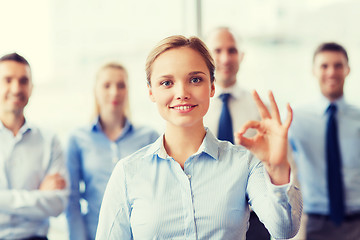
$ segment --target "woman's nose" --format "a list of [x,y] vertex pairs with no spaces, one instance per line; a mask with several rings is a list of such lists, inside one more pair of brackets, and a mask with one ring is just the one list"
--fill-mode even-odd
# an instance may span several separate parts
[[179,99],[189,99],[190,97],[188,86],[185,84],[179,84],[176,89],[176,98]]

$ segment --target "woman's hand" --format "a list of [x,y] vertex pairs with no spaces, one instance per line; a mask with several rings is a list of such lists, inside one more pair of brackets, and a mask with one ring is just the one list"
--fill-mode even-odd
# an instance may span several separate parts
[[[263,162],[265,166],[273,184],[280,185],[288,183],[290,180],[290,166],[287,159],[288,137],[288,130],[292,121],[292,110],[289,104],[287,106],[288,113],[285,122],[281,124],[280,114],[272,92],[269,92],[270,106],[271,111],[269,111],[260,98],[256,91],[253,91],[253,96],[261,116],[261,121],[249,121],[242,127],[240,131],[235,134],[236,140],[237,143],[242,145],[252,152],[253,154]],[[249,127],[257,130],[257,134],[251,138],[244,137],[243,135]]]

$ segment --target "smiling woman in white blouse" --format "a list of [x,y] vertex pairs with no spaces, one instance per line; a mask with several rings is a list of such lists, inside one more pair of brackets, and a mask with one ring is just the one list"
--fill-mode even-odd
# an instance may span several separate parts
[[[166,121],[166,132],[154,143],[120,161],[115,168],[106,189],[101,209],[96,239],[245,239],[248,223],[249,203],[273,236],[277,238],[290,238],[298,232],[302,207],[302,203],[299,189],[292,184],[290,166],[287,159],[287,134],[292,118],[292,111],[288,105],[288,119],[281,124],[278,108],[270,92],[271,112],[267,109],[255,91],[254,97],[262,117],[261,121],[250,121],[239,132],[235,134],[237,141],[249,149],[216,139],[210,131],[204,127],[203,118],[208,109],[210,99],[214,94],[214,64],[207,48],[199,38],[193,37],[173,36],[163,40],[149,54],[146,65],[147,78],[150,99],[157,105],[159,113]],[[248,128],[255,128],[258,132],[256,136],[250,139],[242,136]]]

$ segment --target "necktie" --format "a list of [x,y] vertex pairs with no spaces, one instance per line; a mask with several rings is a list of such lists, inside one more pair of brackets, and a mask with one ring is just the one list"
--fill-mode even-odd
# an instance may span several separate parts
[[219,122],[218,135],[218,139],[221,140],[226,140],[232,143],[234,143],[233,135],[232,122],[230,113],[228,105],[228,100],[231,95],[227,93],[226,94],[222,94],[219,96],[223,102],[222,109]]
[[328,114],[328,119],[326,133],[326,147],[327,169],[328,190],[329,198],[329,202],[330,218],[336,225],[340,225],[344,217],[344,201],[343,186],[341,168],[341,159],[338,139],[337,126],[336,114],[337,108],[335,104],[330,104],[327,110]]

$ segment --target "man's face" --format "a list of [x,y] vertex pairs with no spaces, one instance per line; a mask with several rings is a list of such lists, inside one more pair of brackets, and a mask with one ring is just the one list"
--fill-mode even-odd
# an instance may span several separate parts
[[217,31],[211,35],[208,41],[208,45],[212,54],[214,58],[216,67],[215,76],[217,83],[224,88],[232,86],[236,83],[236,75],[239,69],[240,62],[242,61],[243,54],[239,53],[234,36],[227,30],[223,29]]
[[343,92],[345,79],[348,75],[350,71],[347,60],[345,56],[342,52],[334,51],[325,51],[317,54],[314,59],[313,68],[313,75],[317,78],[319,83],[320,89],[323,95],[331,101],[335,100],[342,96]]
[[9,60],[11,61],[6,61],[0,62],[0,109],[1,113],[7,113],[22,114],[24,108],[27,104],[32,91],[32,86],[30,69],[28,65]]

